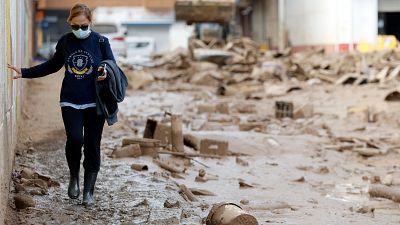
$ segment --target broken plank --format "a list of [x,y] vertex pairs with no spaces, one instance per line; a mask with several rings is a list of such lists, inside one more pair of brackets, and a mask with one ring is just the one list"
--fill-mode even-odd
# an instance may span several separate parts
[[156,159],[154,160],[153,161],[162,168],[171,172],[172,173],[182,173],[183,171],[183,169],[180,169],[170,165],[166,163],[162,162],[159,160]]
[[198,201],[197,197],[184,185],[182,184],[178,187],[180,187],[180,192],[184,194],[191,202],[196,202]]

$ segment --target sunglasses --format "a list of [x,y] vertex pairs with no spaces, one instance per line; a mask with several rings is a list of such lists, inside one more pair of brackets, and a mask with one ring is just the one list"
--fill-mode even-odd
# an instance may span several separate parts
[[71,30],[79,30],[80,28],[84,31],[86,31],[89,27],[89,25],[71,25],[69,26],[73,29]]

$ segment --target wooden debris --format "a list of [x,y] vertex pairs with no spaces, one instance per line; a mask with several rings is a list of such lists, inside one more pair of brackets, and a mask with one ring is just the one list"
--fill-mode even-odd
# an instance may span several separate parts
[[366,157],[370,157],[382,154],[383,153],[379,150],[374,148],[355,148],[351,149],[355,152],[356,152],[360,155]]
[[183,171],[183,169],[180,169],[166,163],[159,161],[161,160],[154,159],[153,162],[154,162],[162,168],[171,172],[172,173],[182,173]]
[[242,188],[254,188],[254,186],[245,182],[243,179],[239,179],[239,187]]
[[388,80],[393,80],[397,79],[398,75],[399,77],[400,71],[400,65],[399,65],[395,67],[388,76]]
[[306,177],[302,176],[301,177],[294,180],[292,181],[297,182],[303,183],[304,181],[305,183],[305,178]]
[[176,179],[184,179],[186,178],[179,173],[171,173],[171,177],[172,177]]
[[194,195],[209,196],[215,196],[215,194],[207,190],[194,188],[189,188],[189,189]]
[[197,202],[198,200],[196,196],[189,190],[191,189],[189,189],[184,185],[182,184],[178,187],[180,187],[180,192],[186,196],[189,200],[189,201],[193,202]]
[[336,81],[335,84],[339,85],[352,84],[359,78],[359,75],[357,74],[345,74]]
[[376,197],[389,199],[395,202],[400,203],[400,192],[399,188],[395,187],[389,187],[384,185],[376,184],[372,184],[374,185],[370,185],[369,190],[368,192],[371,197]]
[[372,82],[376,79],[380,82],[378,83],[384,83],[386,77],[390,68],[390,67],[387,66],[383,68],[376,76],[369,80]]

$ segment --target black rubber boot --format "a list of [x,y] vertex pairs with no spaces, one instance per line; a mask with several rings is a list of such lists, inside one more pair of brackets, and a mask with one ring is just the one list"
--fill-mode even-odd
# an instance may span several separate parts
[[70,165],[69,163],[70,175],[70,179],[68,189],[68,196],[72,199],[76,199],[78,198],[80,193],[79,182],[79,170],[80,164],[74,165],[71,163]]
[[94,204],[95,202],[93,196],[94,189],[97,177],[97,172],[86,172],[85,170],[84,181],[83,200],[82,204],[86,206],[90,206]]

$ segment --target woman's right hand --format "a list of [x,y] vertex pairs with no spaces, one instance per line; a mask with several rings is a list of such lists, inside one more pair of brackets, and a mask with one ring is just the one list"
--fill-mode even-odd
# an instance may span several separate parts
[[22,77],[21,70],[21,69],[9,64],[7,64],[7,67],[10,69],[14,70],[17,74],[14,76],[13,75],[13,79],[18,79]]

